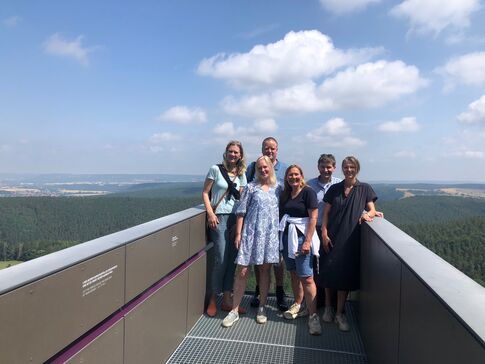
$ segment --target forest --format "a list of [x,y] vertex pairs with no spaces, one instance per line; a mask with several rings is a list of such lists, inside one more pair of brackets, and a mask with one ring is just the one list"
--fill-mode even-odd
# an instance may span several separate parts
[[[141,185],[121,193],[92,197],[16,197],[0,198],[0,261],[16,260],[25,261],[151,220],[200,204],[201,183],[165,183]],[[385,218],[485,287],[485,199],[447,196],[417,196],[406,198],[391,185],[385,184],[374,186],[378,195],[377,208],[385,213]]]

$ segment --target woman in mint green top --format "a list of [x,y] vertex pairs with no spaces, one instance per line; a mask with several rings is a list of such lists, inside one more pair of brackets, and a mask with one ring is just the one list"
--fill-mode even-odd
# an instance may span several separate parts
[[[214,165],[210,168],[205,180],[202,196],[207,213],[207,221],[209,229],[209,239],[215,244],[208,259],[213,260],[210,274],[211,278],[210,299],[207,311],[208,316],[215,316],[217,311],[216,304],[216,295],[222,292],[223,296],[221,310],[230,311],[232,307],[231,293],[233,286],[236,265],[235,260],[237,253],[234,243],[234,230],[236,219],[235,213],[237,201],[242,190],[247,183],[245,173],[246,167],[243,148],[241,143],[237,141],[231,141],[227,144],[223,158],[223,163],[219,165]],[[222,172],[226,172],[233,185],[230,189]]]

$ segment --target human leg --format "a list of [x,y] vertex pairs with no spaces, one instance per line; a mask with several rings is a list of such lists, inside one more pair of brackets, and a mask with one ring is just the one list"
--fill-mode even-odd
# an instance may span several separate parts
[[249,268],[246,266],[242,266],[238,265],[236,271],[234,283],[234,293],[232,299],[232,309],[237,311],[241,302],[245,290],[247,279],[249,272]]
[[285,267],[283,258],[280,253],[280,260],[278,265],[274,265],[274,271],[276,288],[275,290],[277,301],[277,306],[280,311],[285,311],[289,308],[285,300],[284,283],[284,279]]
[[260,281],[260,302],[259,307],[266,305],[267,298],[269,289],[270,277],[270,268],[271,264],[265,263],[263,264],[258,266]]
[[225,223],[224,240],[224,244],[225,246],[223,260],[223,275],[222,280],[223,302],[224,307],[232,307],[232,293],[234,282],[236,266],[235,262],[237,255],[237,251],[234,245],[234,240],[233,229],[235,225],[236,219],[234,214],[227,214],[229,215],[224,215],[225,219],[219,223]]
[[260,293],[259,278],[259,271],[258,266],[254,266],[255,279],[256,283],[255,291],[253,296],[250,302],[251,307],[259,307],[260,301],[259,297]]
[[337,312],[336,312],[334,320],[338,327],[340,331],[349,331],[350,328],[346,317],[344,313],[344,308],[346,300],[348,295],[348,291],[343,291],[339,290],[338,292],[337,290]]

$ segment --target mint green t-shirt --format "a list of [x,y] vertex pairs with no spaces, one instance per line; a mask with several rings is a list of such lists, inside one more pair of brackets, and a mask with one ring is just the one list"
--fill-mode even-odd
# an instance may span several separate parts
[[[217,165],[213,165],[209,170],[206,178],[214,181],[211,191],[211,205],[215,205],[220,199],[227,190],[228,185]],[[218,206],[215,212],[217,214],[227,214],[235,212],[235,207],[236,201],[232,195],[229,199],[227,194]],[[246,186],[247,182],[245,174],[236,177],[234,181],[237,189]],[[230,176],[232,181],[233,176]]]

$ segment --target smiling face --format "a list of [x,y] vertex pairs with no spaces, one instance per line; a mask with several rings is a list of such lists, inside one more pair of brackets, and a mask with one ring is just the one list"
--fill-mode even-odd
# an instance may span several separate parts
[[336,168],[331,162],[326,162],[328,163],[323,162],[325,163],[320,163],[318,164],[318,168],[320,175],[320,181],[323,182],[329,182],[332,176],[332,175]]
[[275,163],[277,159],[278,147],[277,143],[273,140],[272,139],[268,139],[263,143],[262,148],[262,154],[269,157],[273,164]]
[[345,179],[350,180],[354,179],[357,177],[358,171],[357,166],[353,163],[349,161],[344,161],[342,167],[342,169]]
[[291,187],[292,191],[298,189],[302,187],[303,178],[304,178],[302,173],[301,170],[297,167],[292,167],[287,171],[286,176],[286,180],[287,184]]
[[264,180],[266,180],[269,176],[270,172],[270,168],[267,163],[264,159],[259,159],[257,163],[257,169],[261,178]]
[[225,153],[225,159],[228,165],[233,165],[237,164],[237,163],[241,157],[241,151],[238,145],[229,145]]

